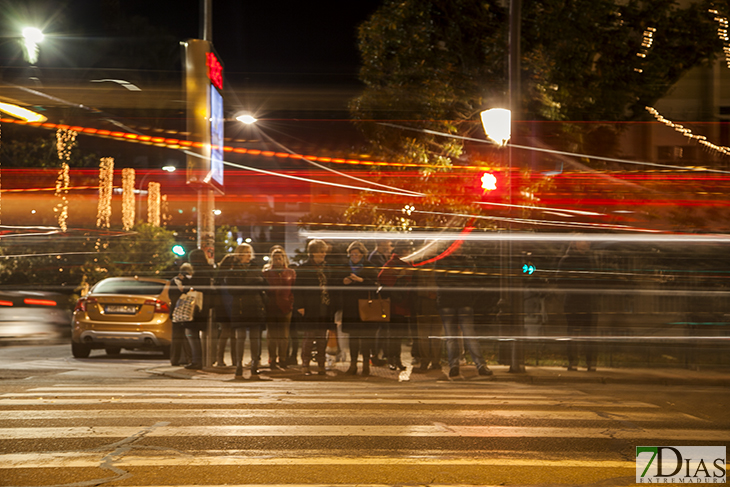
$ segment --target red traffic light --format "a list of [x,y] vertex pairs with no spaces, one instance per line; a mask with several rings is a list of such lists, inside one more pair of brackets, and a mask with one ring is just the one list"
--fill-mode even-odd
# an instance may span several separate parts
[[497,189],[497,179],[495,175],[489,172],[485,172],[481,177],[481,187],[484,192],[492,191]]

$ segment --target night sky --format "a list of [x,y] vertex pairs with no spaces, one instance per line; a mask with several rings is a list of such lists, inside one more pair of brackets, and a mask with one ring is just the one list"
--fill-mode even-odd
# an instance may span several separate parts
[[[213,43],[225,66],[227,76],[237,78],[248,76],[275,78],[285,76],[301,81],[326,81],[328,77],[354,79],[359,65],[357,46],[357,26],[376,10],[382,0],[318,0],[313,2],[291,1],[213,0]],[[0,5],[0,27],[4,33],[0,63],[6,66],[22,63],[17,45],[11,38],[19,32],[20,22],[33,22],[42,26],[49,37],[42,49],[41,64],[83,68],[85,63],[92,62],[99,68],[105,61],[96,58],[94,48],[106,43],[123,40],[106,31],[111,14],[117,7],[127,17],[139,16],[147,18],[151,25],[168,29],[177,41],[200,37],[200,0],[8,0]]]

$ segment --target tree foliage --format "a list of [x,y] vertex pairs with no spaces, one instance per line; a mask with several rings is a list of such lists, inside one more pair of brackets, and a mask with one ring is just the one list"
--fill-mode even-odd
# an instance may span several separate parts
[[[429,165],[420,172],[422,177],[407,188],[430,195],[419,202],[430,210],[479,212],[468,200],[475,195],[468,184],[449,187],[429,175],[435,172],[456,172],[461,164],[499,166],[499,157],[484,157],[484,152],[466,152],[462,140],[434,135],[427,130],[463,136],[482,137],[477,115],[482,109],[507,105],[508,79],[506,66],[508,14],[507,3],[494,0],[387,0],[359,29],[359,45],[362,57],[360,76],[366,89],[351,105],[352,115],[371,142],[375,154],[388,160]],[[549,0],[523,3],[521,69],[521,120],[559,122],[543,125],[551,128],[535,134],[545,146],[563,150],[615,155],[620,122],[646,119],[645,107],[659,101],[686,71],[713,58],[722,48],[709,1],[703,0],[681,7],[672,0]],[[399,210],[381,197],[363,197],[349,208],[350,222],[365,220],[398,226],[403,216],[391,217],[381,209]],[[397,178],[397,168],[392,167],[377,180],[403,187],[407,180]],[[537,186],[516,192],[512,204],[523,195],[535,194]],[[426,223],[438,223],[443,217]]]

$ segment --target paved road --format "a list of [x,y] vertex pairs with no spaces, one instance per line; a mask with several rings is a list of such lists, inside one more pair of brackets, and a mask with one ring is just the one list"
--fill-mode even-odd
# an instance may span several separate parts
[[68,485],[315,485],[534,485],[575,484],[627,485],[634,483],[634,452],[637,445],[726,445],[730,439],[730,390],[716,387],[579,384],[535,385],[514,382],[437,380],[426,382],[311,380],[232,380],[224,376],[196,375],[181,380],[157,374],[164,363],[153,355],[131,354],[121,359],[72,360],[64,347],[0,348],[0,481],[0,485],[25,486]]

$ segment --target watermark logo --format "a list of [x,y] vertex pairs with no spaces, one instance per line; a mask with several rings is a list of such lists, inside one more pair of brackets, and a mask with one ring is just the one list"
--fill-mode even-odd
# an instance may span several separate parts
[[637,446],[636,451],[636,483],[726,483],[726,446]]

